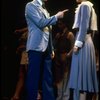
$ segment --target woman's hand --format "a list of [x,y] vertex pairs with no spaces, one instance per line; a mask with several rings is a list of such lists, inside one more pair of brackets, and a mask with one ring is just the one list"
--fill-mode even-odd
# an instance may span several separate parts
[[80,48],[74,45],[73,51],[74,53],[78,53],[79,49]]

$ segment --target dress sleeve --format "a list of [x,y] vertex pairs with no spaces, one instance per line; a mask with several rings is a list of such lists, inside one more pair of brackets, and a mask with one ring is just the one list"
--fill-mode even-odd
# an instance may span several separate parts
[[81,9],[80,14],[80,18],[81,16],[80,21],[78,34],[76,39],[75,44],[77,47],[82,47],[83,43],[85,39],[85,37],[87,33],[87,31],[89,27],[89,21],[90,15],[90,11],[88,6],[83,4],[82,6],[81,4],[80,11]]

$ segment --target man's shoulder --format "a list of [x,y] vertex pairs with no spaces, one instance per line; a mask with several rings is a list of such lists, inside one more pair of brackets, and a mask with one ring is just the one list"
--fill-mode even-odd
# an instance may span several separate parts
[[32,5],[34,3],[31,2],[29,2],[25,5]]
[[35,4],[33,2],[29,2],[26,4],[26,8],[31,7],[35,7]]

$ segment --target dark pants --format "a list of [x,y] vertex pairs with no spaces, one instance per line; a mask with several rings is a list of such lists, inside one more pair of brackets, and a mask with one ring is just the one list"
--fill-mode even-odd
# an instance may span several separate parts
[[[41,79],[42,77],[42,91],[43,95],[41,96],[43,96],[43,100],[55,100],[53,88],[52,75],[51,69],[52,65],[52,61],[49,53],[47,52],[43,52],[45,53],[41,52],[33,51],[32,50],[28,52],[29,59],[29,63],[27,75],[26,84],[27,96],[27,100],[38,100],[36,99],[37,97],[39,85],[40,76],[42,76]],[[43,71],[42,75],[40,73],[41,67],[43,70]]]

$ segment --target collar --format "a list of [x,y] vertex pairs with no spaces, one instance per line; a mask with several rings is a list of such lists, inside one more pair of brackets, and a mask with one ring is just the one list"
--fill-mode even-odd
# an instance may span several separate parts
[[41,0],[34,0],[32,1],[33,3],[37,1],[39,4],[39,5],[43,6],[41,5],[43,4]]

